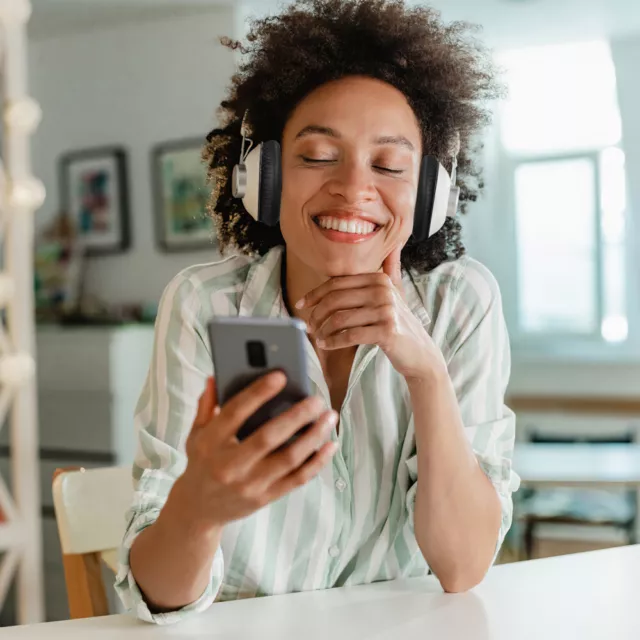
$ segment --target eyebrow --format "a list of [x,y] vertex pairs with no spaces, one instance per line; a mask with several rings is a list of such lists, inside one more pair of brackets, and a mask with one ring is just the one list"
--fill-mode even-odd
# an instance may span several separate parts
[[[296,140],[311,135],[322,135],[338,139],[342,137],[339,132],[329,127],[317,125],[309,125],[306,126],[298,132],[295,138]],[[403,146],[412,151],[415,150],[414,146],[405,136],[382,136],[373,140],[373,143],[377,145],[386,145],[390,144]]]

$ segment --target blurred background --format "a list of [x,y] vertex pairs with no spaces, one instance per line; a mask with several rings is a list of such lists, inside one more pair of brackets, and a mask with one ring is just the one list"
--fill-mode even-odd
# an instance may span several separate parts
[[[491,46],[504,70],[511,97],[494,106],[495,118],[484,139],[485,193],[463,219],[467,250],[491,269],[500,283],[511,338],[513,365],[507,402],[518,414],[518,440],[514,464],[524,482],[516,497],[516,520],[499,562],[509,562],[637,542],[638,527],[640,404],[640,135],[640,4],[635,0],[433,0],[445,20],[466,20],[483,26],[479,36]],[[278,9],[266,0],[33,0],[33,14],[28,26],[30,92],[42,107],[43,120],[32,142],[33,173],[45,183],[48,198],[36,217],[36,281],[39,424],[45,605],[48,620],[68,618],[63,569],[51,494],[51,477],[56,467],[129,465],[134,453],[133,410],[149,363],[155,314],[162,289],[179,270],[191,264],[215,260],[218,254],[209,221],[202,214],[207,195],[199,154],[204,135],[215,125],[215,109],[240,58],[218,44],[219,35],[244,36],[247,18]],[[8,431],[1,431],[0,470],[9,483]],[[16,621],[11,592],[0,616],[1,625]]]

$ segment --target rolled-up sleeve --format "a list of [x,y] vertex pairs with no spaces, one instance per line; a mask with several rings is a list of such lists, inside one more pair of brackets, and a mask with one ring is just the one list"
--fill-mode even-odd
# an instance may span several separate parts
[[[501,524],[493,560],[497,557],[505,537],[512,523],[513,513],[512,493],[518,489],[520,481],[512,466],[515,437],[515,414],[504,404],[511,366],[509,341],[498,284],[489,270],[475,260],[465,257],[458,265],[456,273],[448,273],[439,281],[437,290],[429,292],[439,302],[431,330],[435,341],[442,350],[455,391],[465,431],[480,466],[495,488],[501,505]],[[417,488],[417,453],[406,460],[410,485],[406,499],[408,511],[413,512]]]
[[465,430],[480,466],[493,484],[500,500],[502,511],[501,525],[495,552],[494,561],[512,523],[513,511],[512,493],[518,489],[520,481],[512,466],[516,426],[515,415],[504,403],[511,367],[511,359],[509,339],[504,317],[499,286],[491,272],[475,260],[467,259],[454,288],[451,312],[455,329],[450,334],[447,354],[448,370],[455,389]]
[[137,434],[137,449],[133,469],[135,488],[133,502],[126,516],[126,530],[119,553],[119,565],[114,588],[126,608],[142,620],[162,624],[174,622],[210,606],[221,586],[224,570],[222,550],[218,550],[211,567],[211,579],[200,599],[177,611],[165,613],[152,613],[137,584],[129,564],[129,554],[134,541],[143,530],[155,522],[166,501],[176,479],[183,473],[186,466],[185,442],[197,410],[198,400],[212,371],[212,366],[203,325],[199,319],[201,311],[197,285],[181,273],[167,287],[162,297],[156,322],[153,354],[148,374],[137,405],[134,422]]

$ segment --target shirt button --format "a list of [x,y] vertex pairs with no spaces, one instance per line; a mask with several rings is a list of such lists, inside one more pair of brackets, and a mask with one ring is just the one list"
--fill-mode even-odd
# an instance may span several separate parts
[[335,485],[339,492],[343,492],[346,488],[347,487],[347,483],[341,478],[340,478],[336,481]]
[[338,547],[337,546],[333,546],[329,548],[329,554],[332,558],[336,558],[339,555],[340,551]]

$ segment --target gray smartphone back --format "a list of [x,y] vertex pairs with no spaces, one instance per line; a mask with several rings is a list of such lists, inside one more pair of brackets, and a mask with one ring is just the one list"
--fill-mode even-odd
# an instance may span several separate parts
[[237,435],[241,441],[267,421],[277,416],[310,394],[306,363],[305,341],[307,340],[305,323],[294,318],[269,318],[219,317],[212,320],[208,326],[218,400],[221,406],[252,382],[271,371],[280,370],[287,375],[287,383],[285,389],[273,399],[264,405],[242,426]]

